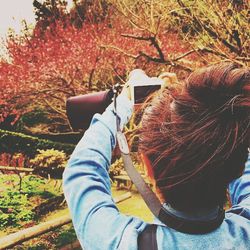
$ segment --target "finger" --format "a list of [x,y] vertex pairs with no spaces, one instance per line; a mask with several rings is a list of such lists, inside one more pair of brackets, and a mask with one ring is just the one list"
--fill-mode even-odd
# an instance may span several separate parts
[[173,84],[178,82],[178,81],[177,77],[175,73],[167,72],[165,72],[163,73],[158,77],[164,80],[168,83]]

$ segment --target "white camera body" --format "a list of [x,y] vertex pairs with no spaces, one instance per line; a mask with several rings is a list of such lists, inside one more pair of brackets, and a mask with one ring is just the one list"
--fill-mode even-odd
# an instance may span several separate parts
[[164,80],[160,78],[156,77],[151,77],[153,78],[148,77],[144,71],[140,69],[136,69],[132,71],[131,71],[129,75],[129,78],[128,83],[130,88],[131,98],[132,101],[134,105],[140,104],[144,102],[147,97],[152,93],[164,87]]

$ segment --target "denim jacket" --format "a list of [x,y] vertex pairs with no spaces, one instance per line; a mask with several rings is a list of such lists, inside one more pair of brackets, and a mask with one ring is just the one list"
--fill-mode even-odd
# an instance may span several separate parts
[[[90,250],[111,250],[115,249],[128,250],[137,250],[137,235],[144,230],[147,223],[138,218],[131,216],[127,216],[119,212],[111,195],[111,185],[108,173],[108,169],[111,163],[111,155],[116,143],[116,120],[113,110],[113,104],[111,104],[102,115],[98,114],[94,115],[90,126],[76,147],[63,174],[63,184],[65,196],[70,210],[75,231],[83,249]],[[229,188],[232,203],[232,207],[226,212],[224,221],[217,229],[209,233],[200,235],[196,235],[181,233],[162,224],[159,220],[155,219],[154,224],[158,224],[157,231],[157,242],[159,250],[166,249],[197,250],[201,249],[238,250],[250,250],[250,157],[248,157],[244,174],[239,178],[230,183]],[[117,102],[117,111],[119,115],[121,128],[127,123],[132,113],[132,104],[125,96],[119,95]]]

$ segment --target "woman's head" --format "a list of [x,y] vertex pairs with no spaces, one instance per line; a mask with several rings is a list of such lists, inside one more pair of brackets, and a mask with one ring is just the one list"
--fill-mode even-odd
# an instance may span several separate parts
[[199,70],[191,74],[183,84],[181,88],[167,89],[157,96],[153,100],[144,112],[140,137],[140,151],[150,160],[156,185],[167,202],[179,209],[191,209],[195,207],[206,207],[224,203],[227,184],[242,173],[247,156],[247,149],[249,145],[250,101],[250,70],[246,68],[241,68],[234,64],[223,63]]

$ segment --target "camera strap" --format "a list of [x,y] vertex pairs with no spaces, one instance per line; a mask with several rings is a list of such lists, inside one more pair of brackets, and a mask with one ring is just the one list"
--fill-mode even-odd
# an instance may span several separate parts
[[130,154],[130,152],[125,135],[122,132],[120,128],[119,118],[117,114],[117,104],[116,100],[118,93],[117,85],[115,85],[113,89],[114,97],[114,109],[116,117],[117,133],[117,140],[123,161],[125,170],[145,202],[153,214],[157,217],[159,216],[162,206],[158,198],[135,168],[132,161]]
[[142,197],[148,207],[156,218],[169,227],[174,229],[180,232],[192,234],[202,234],[210,232],[217,228],[223,222],[225,215],[224,209],[219,207],[217,216],[215,218],[204,220],[191,220],[178,217],[169,212],[161,203],[156,195],[144,180],[137,170],[135,168],[131,159],[130,152],[125,135],[122,132],[120,128],[119,119],[117,112],[116,100],[118,92],[115,88],[113,89],[114,95],[114,111],[116,116],[117,132],[117,140],[123,161],[125,170],[133,183]]

